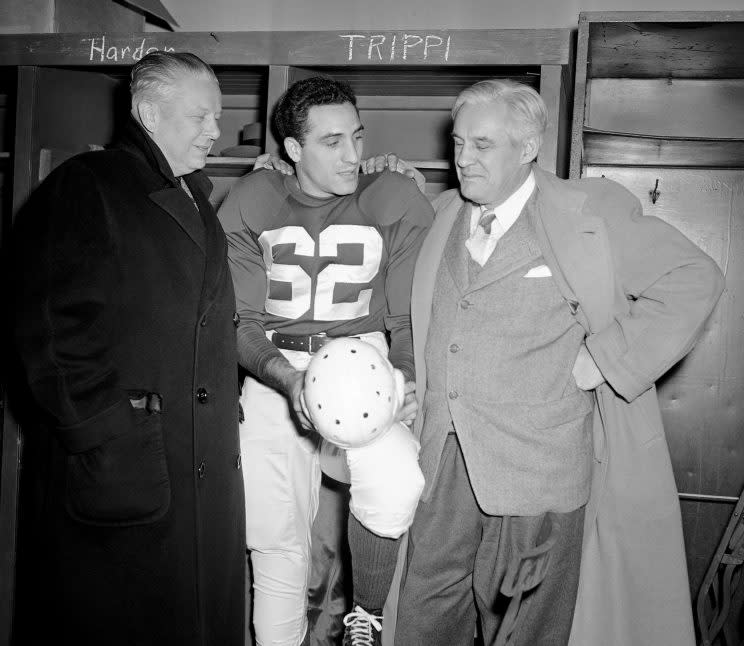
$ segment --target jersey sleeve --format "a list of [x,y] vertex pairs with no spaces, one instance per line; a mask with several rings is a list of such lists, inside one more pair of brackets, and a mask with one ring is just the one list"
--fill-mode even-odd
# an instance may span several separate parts
[[253,173],[235,183],[218,212],[218,216],[225,232],[228,246],[228,260],[236,296],[236,311],[240,318],[237,333],[239,363],[255,376],[262,380],[266,364],[273,358],[282,356],[280,352],[265,336],[265,302],[267,286],[266,266],[257,236],[251,228],[254,212],[265,213],[271,201],[266,199],[267,185],[256,181]]
[[401,214],[400,218],[388,226],[390,237],[390,251],[386,271],[385,290],[388,307],[384,325],[390,334],[390,350],[389,357],[394,366],[403,372],[407,380],[413,380],[415,376],[410,311],[411,290],[414,266],[422,243],[435,215],[430,203],[413,182],[401,176],[394,178],[397,190],[391,194],[391,199],[387,206],[388,215],[397,208]]

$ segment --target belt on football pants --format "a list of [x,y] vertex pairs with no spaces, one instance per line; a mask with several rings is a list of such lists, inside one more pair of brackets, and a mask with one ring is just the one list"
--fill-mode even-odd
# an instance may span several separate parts
[[[330,337],[324,333],[301,336],[290,335],[274,332],[271,338],[272,343],[277,347],[281,349],[300,351],[312,354],[316,353],[322,346],[337,337]],[[357,336],[353,336],[345,338],[360,338]]]

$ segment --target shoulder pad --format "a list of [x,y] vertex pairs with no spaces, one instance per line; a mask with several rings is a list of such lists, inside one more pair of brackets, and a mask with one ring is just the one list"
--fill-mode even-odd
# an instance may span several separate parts
[[219,209],[218,216],[226,232],[248,229],[258,235],[266,229],[282,225],[278,218],[283,206],[286,202],[287,192],[284,186],[284,177],[280,172],[263,169],[259,169],[240,178],[233,186]]
[[421,204],[421,208],[425,210],[430,207],[428,200],[419,190],[415,182],[402,174],[386,170],[380,173],[365,175],[360,178],[359,195],[359,204],[360,210],[368,224],[384,226],[393,224],[405,216],[411,207],[417,204]]

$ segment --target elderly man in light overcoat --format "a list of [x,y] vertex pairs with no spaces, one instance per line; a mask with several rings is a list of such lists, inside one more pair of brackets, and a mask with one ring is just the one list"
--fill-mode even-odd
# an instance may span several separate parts
[[[422,443],[421,466],[428,483],[410,532],[398,614],[396,644],[471,644],[478,615],[485,644],[497,643],[499,629],[510,631],[510,644],[692,646],[694,639],[679,508],[654,382],[690,350],[722,291],[722,274],[711,259],[674,228],[653,217],[644,217],[638,200],[618,184],[605,179],[561,180],[534,165],[546,121],[544,103],[533,89],[509,82],[485,81],[461,92],[453,109],[455,161],[461,189],[448,191],[435,199],[436,220],[422,248],[414,277],[412,313],[419,413],[415,426]],[[543,580],[523,596],[517,621],[505,621],[505,577],[510,563],[547,540],[552,545]]]

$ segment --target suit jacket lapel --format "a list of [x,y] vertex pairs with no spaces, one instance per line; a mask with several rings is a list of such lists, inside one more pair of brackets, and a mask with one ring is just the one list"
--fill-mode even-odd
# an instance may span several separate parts
[[520,215],[511,227],[504,234],[486,263],[474,277],[468,291],[478,290],[494,282],[499,280],[530,260],[539,257],[541,253],[539,248],[534,241],[534,237],[530,231],[528,210],[531,206],[535,198],[531,197]]
[[456,286],[461,294],[467,290],[469,283],[469,253],[464,245],[469,235],[471,206],[467,203],[463,203],[458,212],[447,237],[443,253],[443,258]]

